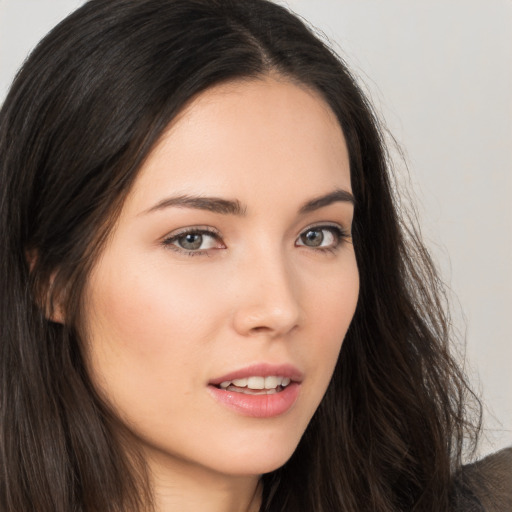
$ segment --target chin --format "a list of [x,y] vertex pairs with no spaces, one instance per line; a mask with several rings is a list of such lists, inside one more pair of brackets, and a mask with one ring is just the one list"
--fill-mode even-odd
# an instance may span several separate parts
[[245,476],[260,475],[273,472],[283,466],[290,458],[293,452],[282,455],[275,456],[277,455],[264,454],[268,456],[260,457],[255,457],[251,460],[236,460],[238,457],[233,457],[227,466],[220,468],[219,472],[234,476]]
[[271,472],[276,470],[283,466],[291,457],[295,451],[301,438],[292,439],[289,437],[284,440],[279,435],[274,439],[270,439],[264,443],[260,443],[256,442],[244,447],[236,448],[231,448],[227,454],[223,457],[218,457],[222,464],[218,464],[220,472],[235,475],[259,475]]

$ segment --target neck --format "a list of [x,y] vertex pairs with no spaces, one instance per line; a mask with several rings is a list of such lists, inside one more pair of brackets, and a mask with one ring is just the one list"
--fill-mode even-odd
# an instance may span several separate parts
[[261,492],[260,477],[256,475],[245,476],[220,474],[200,466],[183,461],[172,461],[160,460],[154,455],[149,462],[154,498],[155,512],[226,512],[258,512],[261,501]]

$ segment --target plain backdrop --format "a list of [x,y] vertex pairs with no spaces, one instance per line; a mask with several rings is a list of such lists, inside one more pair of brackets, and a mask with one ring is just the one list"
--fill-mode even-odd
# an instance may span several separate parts
[[[289,0],[283,3],[311,22],[326,37],[355,73],[406,157],[401,159],[397,148],[392,148],[401,182],[415,198],[424,237],[452,293],[454,325],[467,342],[467,369],[486,404],[486,434],[481,449],[481,455],[512,443],[512,0]],[[40,38],[63,17],[83,3],[79,0],[0,0],[0,102],[4,97],[15,72]]]

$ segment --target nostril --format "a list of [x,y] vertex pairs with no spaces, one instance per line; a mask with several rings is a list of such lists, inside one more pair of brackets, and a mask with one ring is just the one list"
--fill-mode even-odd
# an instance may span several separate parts
[[268,327],[264,326],[258,326],[256,327],[251,328],[251,332],[256,333],[266,333],[272,330]]

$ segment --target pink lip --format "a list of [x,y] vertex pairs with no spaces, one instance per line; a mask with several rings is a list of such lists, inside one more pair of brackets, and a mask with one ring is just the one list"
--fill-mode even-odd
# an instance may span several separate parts
[[[291,365],[256,364],[224,375],[209,382],[208,391],[221,403],[241,415],[258,418],[269,418],[278,416],[288,411],[295,403],[299,394],[303,374],[298,369]],[[273,394],[251,395],[223,389],[217,387],[220,383],[238,378],[246,378],[251,376],[281,376],[290,378],[292,382],[283,390]]]

